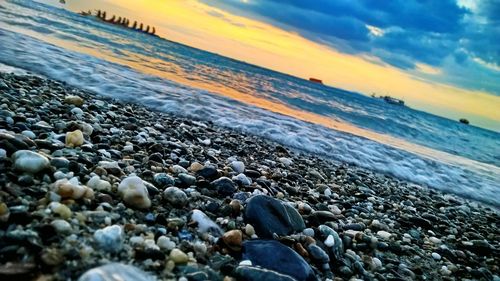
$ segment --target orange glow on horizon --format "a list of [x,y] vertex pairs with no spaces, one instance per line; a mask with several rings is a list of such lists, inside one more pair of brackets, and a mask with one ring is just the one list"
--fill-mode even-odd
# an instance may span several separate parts
[[[198,48],[307,79],[313,77],[321,79],[327,84],[335,87],[367,94],[389,95],[403,99],[411,107],[454,119],[466,117],[474,124],[500,131],[500,97],[485,92],[468,90],[454,86],[424,80],[400,69],[388,65],[373,57],[345,54],[330,47],[313,42],[297,34],[283,30],[267,23],[235,15],[194,0],[146,0],[142,1],[130,0],[106,0],[100,5],[128,14],[124,15],[157,26],[157,32],[160,36]],[[417,64],[417,71],[432,75],[440,75],[442,70],[423,64]],[[73,4],[73,9],[82,7],[97,8],[95,3],[82,3]]]

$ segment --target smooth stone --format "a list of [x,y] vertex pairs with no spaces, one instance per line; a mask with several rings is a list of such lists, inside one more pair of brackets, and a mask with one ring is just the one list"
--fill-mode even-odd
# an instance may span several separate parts
[[240,265],[235,269],[235,273],[237,277],[237,280],[248,281],[297,281],[293,277],[279,273],[275,271],[246,265],[240,263]]
[[50,160],[50,164],[55,167],[58,168],[67,168],[69,167],[70,161],[67,159],[63,157],[55,157]]
[[104,180],[100,179],[100,177],[96,175],[97,176],[94,176],[88,181],[86,185],[94,190],[100,191],[104,191],[108,192],[111,191],[111,187],[112,187],[110,183]]
[[225,245],[229,248],[234,251],[238,251],[241,250],[241,249],[243,238],[241,230],[231,230],[223,234],[222,239]]
[[161,187],[167,187],[175,184],[175,179],[171,176],[165,173],[158,173],[154,175],[153,178],[154,183]]
[[245,175],[246,174],[241,173],[237,175],[232,177],[232,180],[237,183],[239,183],[244,186],[248,186],[252,184],[252,180]]
[[175,242],[171,241],[170,238],[169,238],[165,236],[160,236],[157,240],[156,244],[161,250],[170,251],[175,248],[176,245]]
[[0,159],[5,159],[7,156],[7,151],[4,149],[0,148]]
[[82,116],[84,112],[83,111],[83,110],[77,107],[76,107],[72,109],[71,108],[71,113],[78,116]]
[[377,235],[382,238],[386,240],[389,240],[392,236],[392,234],[386,231],[381,230],[377,232]]
[[245,166],[243,162],[241,161],[232,161],[230,165],[230,166],[233,170],[234,171],[239,174],[244,172],[245,170]]
[[293,161],[289,158],[284,157],[280,157],[278,160],[284,165],[286,166],[284,167],[288,167],[293,164]]
[[38,153],[27,150],[19,150],[12,155],[12,159],[14,163],[14,168],[17,170],[34,174],[39,172],[50,167],[50,162],[48,158]]
[[72,229],[71,224],[64,220],[58,219],[53,221],[52,220],[51,224],[58,233],[67,234],[72,232]]
[[176,248],[172,250],[171,251],[169,255],[170,260],[171,260],[176,264],[183,264],[187,263],[189,259],[188,255],[179,249]]
[[335,241],[332,235],[328,235],[327,239],[324,242],[324,243],[327,247],[331,247],[335,245]]
[[310,265],[297,253],[290,248],[274,240],[251,240],[243,242],[243,259],[247,259],[251,261],[253,265],[277,272],[294,278],[298,281],[312,281],[317,279]]
[[21,134],[31,139],[35,139],[36,137],[36,136],[33,132],[28,130],[25,130],[21,132]]
[[439,253],[433,252],[431,255],[434,260],[441,260],[441,255],[437,254]]
[[66,146],[72,148],[81,146],[84,142],[84,137],[82,131],[78,130],[74,130],[76,131],[68,132],[66,133],[65,142]]
[[132,207],[140,209],[148,209],[151,205],[151,201],[149,198],[149,194],[147,189],[142,179],[136,176],[129,176],[121,181],[118,187],[118,194],[122,196],[122,198],[126,204]]
[[63,198],[67,198],[78,199],[85,198],[90,199],[94,198],[94,191],[90,188],[86,186],[80,184],[77,177],[74,177],[69,180],[65,178],[58,180],[54,183],[54,188],[56,193],[60,195]]
[[330,260],[330,259],[327,253],[321,248],[315,244],[311,244],[308,246],[308,250],[310,257],[320,264],[328,263]]
[[78,106],[82,106],[84,104],[84,100],[80,97],[79,96],[69,95],[64,98],[64,102],[68,104],[70,104],[80,107]]
[[212,165],[205,165],[203,168],[197,171],[197,175],[202,177],[208,180],[214,179],[218,176],[218,172],[216,166]]
[[215,236],[221,236],[223,233],[219,226],[209,218],[206,214],[199,210],[195,209],[192,213],[191,219],[197,223],[198,231],[201,233],[210,233]]
[[281,236],[290,234],[297,231],[301,231],[305,228],[305,224],[299,213],[292,207],[287,204],[285,204],[278,200],[265,195],[256,195],[248,200],[244,215],[245,217],[245,222],[251,224],[255,229],[257,235],[262,238],[272,238],[274,233]]
[[91,269],[85,272],[77,281],[156,281],[157,279],[149,274],[136,267],[135,266],[117,263],[112,263],[105,265]]
[[307,236],[314,237],[315,233],[313,229],[311,228],[306,228],[303,230],[303,234]]
[[194,185],[196,182],[196,177],[193,176],[185,173],[180,173],[178,176],[179,180],[184,184],[188,186]]
[[178,188],[173,186],[166,188],[163,194],[163,197],[171,204],[176,207],[181,207],[185,206],[188,202],[188,198],[185,192]]
[[212,182],[211,183],[212,187],[214,187],[221,196],[232,196],[237,190],[236,186],[232,180],[226,177],[222,177]]
[[251,237],[254,235],[255,235],[255,230],[253,226],[249,224],[246,224],[245,229],[245,234]]
[[97,230],[94,234],[94,239],[100,249],[104,249],[106,251],[114,253],[114,252],[118,252],[123,248],[124,235],[122,227],[118,225],[113,225]]

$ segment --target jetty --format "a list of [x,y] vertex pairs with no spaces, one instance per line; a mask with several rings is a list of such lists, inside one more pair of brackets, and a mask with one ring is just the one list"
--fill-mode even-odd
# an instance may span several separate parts
[[154,26],[146,25],[142,24],[144,23],[139,23],[135,20],[131,25],[131,21],[128,18],[114,15],[108,19],[106,11],[97,10],[94,14],[91,10],[87,11],[83,11],[78,14],[85,16],[92,16],[104,22],[115,25],[122,26],[129,29],[139,32],[154,36],[156,36],[156,29]]

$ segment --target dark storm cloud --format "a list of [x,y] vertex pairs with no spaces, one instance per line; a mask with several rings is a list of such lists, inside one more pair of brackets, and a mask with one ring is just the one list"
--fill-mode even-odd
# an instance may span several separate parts
[[[453,67],[463,67],[465,72],[476,57],[485,62],[500,65],[500,0],[486,0],[479,2],[476,9],[470,10],[458,5],[456,0],[392,0],[388,1],[372,0],[250,0],[245,3],[240,0],[217,1],[213,0],[201,0],[206,3],[242,15],[266,21],[288,30],[296,32],[307,38],[333,47],[347,53],[364,53],[376,56],[385,62],[402,69],[413,69],[417,63],[424,63],[438,67],[446,67],[450,58],[454,60]],[[370,32],[369,26],[373,26],[382,30],[382,37]],[[488,75],[498,79],[499,75],[495,70],[484,68],[484,72],[493,71]],[[488,82],[487,88],[499,94],[497,87],[493,89]]]

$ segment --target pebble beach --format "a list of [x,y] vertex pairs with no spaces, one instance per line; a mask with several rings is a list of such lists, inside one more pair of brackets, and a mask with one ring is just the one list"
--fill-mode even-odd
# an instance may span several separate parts
[[350,165],[321,158],[285,147],[261,138],[214,125],[209,122],[179,118],[141,106],[107,98],[51,80],[35,76],[3,73],[0,78],[0,280],[260,280],[500,280],[500,236],[498,211],[482,204]]

